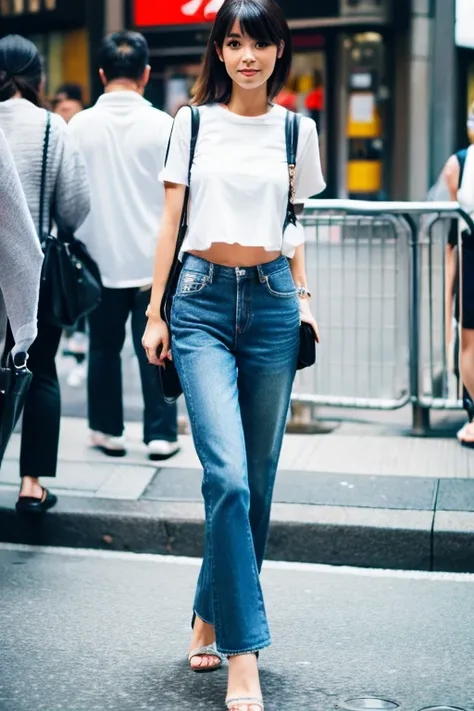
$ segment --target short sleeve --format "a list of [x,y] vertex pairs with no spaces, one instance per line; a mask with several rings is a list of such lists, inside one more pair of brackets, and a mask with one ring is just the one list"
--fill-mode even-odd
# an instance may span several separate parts
[[297,155],[295,184],[297,200],[304,200],[320,193],[325,189],[326,185],[322,172],[319,144],[319,140],[315,122],[311,119],[304,117],[301,122],[299,142]]
[[168,182],[185,185],[190,184],[188,179],[191,136],[191,112],[188,107],[184,107],[179,110],[174,120],[167,151],[165,155],[165,160],[164,167],[159,176],[160,182]]

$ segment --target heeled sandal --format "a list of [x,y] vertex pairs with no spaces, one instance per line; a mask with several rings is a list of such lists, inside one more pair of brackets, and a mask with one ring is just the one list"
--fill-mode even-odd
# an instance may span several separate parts
[[[188,658],[191,670],[197,673],[207,673],[215,671],[222,668],[225,657],[219,652],[217,650],[215,643],[210,645],[193,650],[189,655]],[[216,664],[196,667],[191,665],[191,660],[197,657],[213,657],[218,660]]]
[[250,706],[259,706],[262,711],[264,711],[264,705],[262,697],[238,697],[236,698],[231,698],[226,700],[227,711],[250,711]]

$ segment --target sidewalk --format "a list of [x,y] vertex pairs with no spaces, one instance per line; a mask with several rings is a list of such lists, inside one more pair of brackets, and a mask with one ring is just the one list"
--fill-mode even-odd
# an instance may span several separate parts
[[[345,423],[327,435],[286,435],[275,493],[268,557],[272,559],[376,567],[474,572],[474,452],[461,448],[454,439],[435,438],[417,439],[380,433],[372,426]],[[14,435],[0,473],[0,541],[113,549],[197,556],[202,552],[203,510],[200,491],[201,473],[190,435],[181,436],[182,452],[160,466],[147,460],[139,423],[130,423],[126,429],[130,442],[128,457],[120,460],[111,460],[87,447],[87,428],[84,419],[63,419],[58,476],[51,488],[60,496],[58,507],[41,520],[18,519],[13,509],[18,489],[18,463],[19,435]]]

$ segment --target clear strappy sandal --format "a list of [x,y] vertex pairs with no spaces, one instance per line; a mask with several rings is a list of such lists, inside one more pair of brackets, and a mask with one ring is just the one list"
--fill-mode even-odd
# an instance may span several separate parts
[[264,711],[264,705],[262,697],[237,697],[235,698],[230,698],[226,700],[227,710],[230,711],[250,711],[251,706],[259,706],[262,711]]
[[[188,659],[191,670],[197,673],[207,673],[215,671],[222,668],[225,658],[217,649],[215,643],[210,645],[196,649],[190,652]],[[192,659],[197,657],[213,657],[217,659],[217,664],[195,667],[191,665]]]

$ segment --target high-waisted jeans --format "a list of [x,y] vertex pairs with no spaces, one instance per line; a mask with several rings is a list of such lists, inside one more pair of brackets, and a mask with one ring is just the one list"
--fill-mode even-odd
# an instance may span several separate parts
[[206,512],[205,551],[193,608],[201,619],[215,626],[217,646],[221,653],[231,655],[255,651],[271,645],[270,635],[259,577],[265,552],[274,484],[296,369],[299,338],[299,310],[296,290],[287,259],[282,257],[270,263],[250,268],[223,267],[186,254],[172,310],[172,353],[182,383],[197,452],[204,470],[202,489]]

